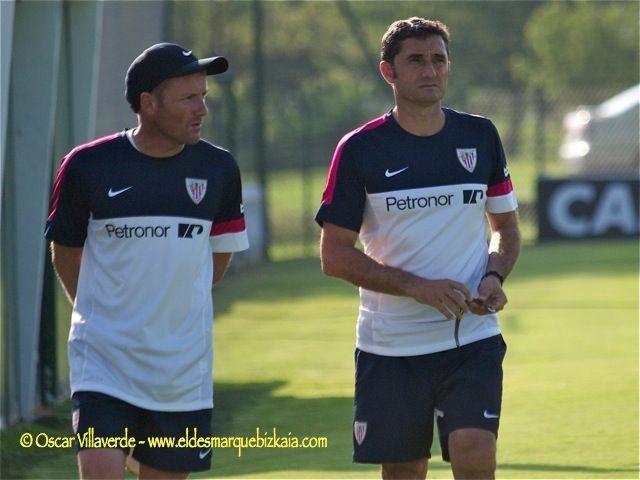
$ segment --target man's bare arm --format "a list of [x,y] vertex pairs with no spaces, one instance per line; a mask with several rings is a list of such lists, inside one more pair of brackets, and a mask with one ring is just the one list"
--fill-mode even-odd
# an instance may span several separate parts
[[213,253],[214,268],[214,272],[213,281],[214,285],[218,283],[223,277],[227,270],[231,260],[232,253]]
[[468,311],[467,302],[471,302],[471,294],[465,285],[459,282],[447,279],[426,279],[400,269],[384,265],[371,258],[356,248],[357,233],[324,221],[321,239],[321,253],[322,269],[325,274],[345,280],[355,285],[374,291],[387,294],[410,297],[421,303],[430,305],[438,309],[448,320],[459,316]]
[[491,230],[491,238],[489,248],[489,259],[487,271],[496,271],[505,278],[510,274],[516,262],[520,252],[521,238],[519,229],[517,211],[503,213],[497,214],[487,213],[487,216]]
[[72,305],[76,299],[78,280],[79,275],[83,248],[69,247],[51,242],[51,255],[53,264],[60,282]]

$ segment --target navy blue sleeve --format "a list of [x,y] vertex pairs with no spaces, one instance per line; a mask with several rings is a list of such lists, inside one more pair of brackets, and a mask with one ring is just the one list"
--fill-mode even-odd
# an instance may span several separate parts
[[518,206],[513,186],[507,165],[505,153],[497,130],[493,124],[491,124],[495,152],[494,157],[494,169],[488,184],[486,210],[491,213],[502,213],[515,211]]
[[237,164],[234,159],[230,155],[229,164],[229,168],[227,169],[228,177],[223,188],[222,201],[213,221],[211,236],[227,233],[237,233],[245,230],[245,224],[242,200],[242,189],[240,172]]
[[488,185],[490,188],[502,184],[508,180],[510,181],[510,177],[508,169],[504,149],[499,134],[495,126],[491,122],[491,133],[494,145],[495,153],[494,159],[495,160],[493,173]]
[[83,188],[77,165],[78,158],[74,156],[67,156],[63,162],[57,174],[53,187],[50,203],[50,211],[45,230],[45,238],[61,245],[72,247],[83,247],[87,234],[87,228],[90,214],[89,199]]
[[353,142],[348,142],[343,139],[338,145],[334,154],[323,195],[322,202],[315,219],[321,227],[325,221],[359,233],[362,222],[366,196],[364,177],[360,162],[354,154]]

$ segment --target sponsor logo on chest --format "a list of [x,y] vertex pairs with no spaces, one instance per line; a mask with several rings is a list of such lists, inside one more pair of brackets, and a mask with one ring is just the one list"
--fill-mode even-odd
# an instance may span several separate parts
[[482,208],[486,199],[486,190],[482,188],[469,189],[453,187],[447,190],[440,189],[431,192],[426,189],[419,191],[394,192],[395,194],[384,196],[384,204],[383,208],[388,212],[408,212],[424,210],[434,210],[445,208],[467,205],[477,205]]
[[[104,228],[108,238],[123,239],[139,239],[158,238],[165,239],[174,234],[169,232],[174,232],[171,225],[128,225],[130,224],[116,225],[111,223],[107,223]],[[178,223],[177,238],[187,238],[191,239],[203,234],[205,230],[204,226],[200,224],[194,224]]]
[[463,192],[463,204],[476,204],[483,199],[484,195],[484,191],[479,189],[468,190],[464,189]]
[[408,195],[400,198],[392,196],[385,198],[387,212],[395,209],[399,211],[440,207],[444,207],[452,205],[452,199],[455,194],[439,194],[441,195],[419,196],[413,197]]

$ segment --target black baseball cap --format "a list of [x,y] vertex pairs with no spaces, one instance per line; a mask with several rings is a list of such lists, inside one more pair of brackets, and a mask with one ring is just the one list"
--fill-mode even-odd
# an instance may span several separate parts
[[207,75],[214,75],[224,73],[228,68],[228,61],[224,57],[218,56],[199,60],[191,51],[176,44],[168,43],[160,43],[152,46],[143,51],[132,63],[127,71],[125,96],[135,113],[140,110],[140,94],[144,92],[150,92],[163,81],[167,79],[191,74],[201,71],[206,71]]

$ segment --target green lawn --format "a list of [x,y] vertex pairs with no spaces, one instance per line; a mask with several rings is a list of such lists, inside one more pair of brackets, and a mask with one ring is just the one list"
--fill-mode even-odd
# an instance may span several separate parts
[[[517,268],[505,286],[511,301],[501,318],[508,349],[505,365],[505,392],[499,444],[499,478],[638,478],[638,250],[636,242],[589,242],[525,247]],[[234,450],[214,450],[213,471],[193,478],[220,477],[269,478],[378,478],[377,467],[356,465],[350,462],[354,324],[357,308],[357,291],[345,283],[321,276],[317,259],[277,262],[226,279],[216,292],[216,407],[213,421],[217,435],[251,435],[255,430],[276,428],[282,434],[327,436],[329,448],[309,450],[279,449],[245,450],[239,459]],[[67,402],[40,423],[13,428],[2,433],[2,478],[62,478],[76,476],[73,453],[65,450],[23,450],[16,445],[21,431],[47,431],[68,434],[69,406]],[[451,478],[450,470],[435,451],[428,478]]]

